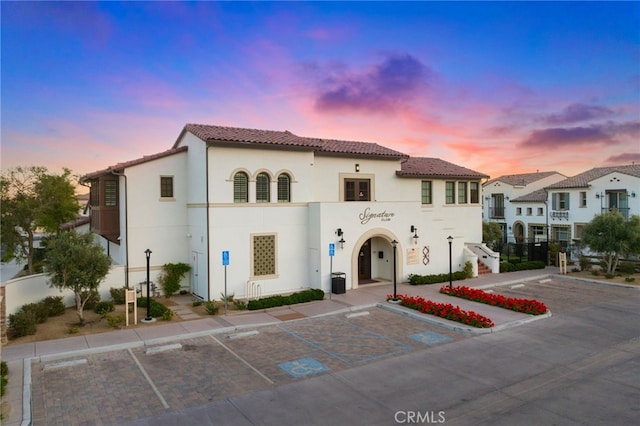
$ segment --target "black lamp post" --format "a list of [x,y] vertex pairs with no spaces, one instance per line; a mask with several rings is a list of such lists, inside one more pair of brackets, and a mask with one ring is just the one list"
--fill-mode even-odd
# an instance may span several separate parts
[[147,295],[147,314],[144,320],[145,321],[150,323],[153,319],[150,314],[150,282],[149,278],[150,270],[150,256],[152,252],[150,249],[146,249],[144,253],[145,253],[146,257],[147,275],[146,277]]
[[393,249],[393,300],[396,301],[398,300],[397,295],[397,272],[396,268],[397,260],[397,246],[398,242],[394,239],[391,243],[392,243]]
[[449,287],[451,290],[452,286],[452,245],[453,237],[449,236],[447,239],[449,244]]

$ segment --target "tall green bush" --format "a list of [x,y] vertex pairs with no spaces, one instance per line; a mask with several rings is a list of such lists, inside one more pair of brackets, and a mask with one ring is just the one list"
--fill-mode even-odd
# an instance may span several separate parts
[[158,277],[159,283],[163,291],[164,297],[169,297],[180,289],[180,281],[185,274],[191,270],[190,265],[181,262],[179,263],[169,263],[162,266],[162,271]]

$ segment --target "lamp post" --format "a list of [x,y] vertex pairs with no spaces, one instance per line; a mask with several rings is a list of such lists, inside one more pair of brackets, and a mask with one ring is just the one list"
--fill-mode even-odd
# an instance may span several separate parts
[[391,243],[392,243],[393,249],[393,300],[396,301],[398,300],[397,295],[397,272],[396,268],[397,260],[397,246],[398,242],[394,239]]
[[144,320],[146,322],[151,322],[154,320],[153,319],[150,314],[150,281],[149,277],[150,273],[150,256],[152,252],[150,249],[146,249],[144,253],[145,253],[146,257],[147,274],[146,278],[147,294],[147,314]]
[[449,248],[449,287],[451,290],[452,286],[452,245],[453,237],[450,236],[446,239],[448,240]]

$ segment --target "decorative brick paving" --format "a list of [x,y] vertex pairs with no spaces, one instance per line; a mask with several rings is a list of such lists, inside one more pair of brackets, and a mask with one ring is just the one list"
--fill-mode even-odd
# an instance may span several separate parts
[[[408,317],[373,307],[368,314],[349,317],[342,315],[303,319],[255,328],[257,332],[233,339],[218,335],[181,340],[167,350],[147,353],[145,346],[46,362],[34,361],[32,365],[32,408],[34,425],[65,424],[119,424],[160,413],[198,406],[229,397],[257,391],[318,375],[325,374],[416,350],[428,350],[429,346],[415,340],[410,336],[421,333],[430,337],[432,344],[440,344],[469,337]],[[80,359],[87,360],[80,363],[65,363]],[[50,364],[56,364],[56,368],[43,368]]]

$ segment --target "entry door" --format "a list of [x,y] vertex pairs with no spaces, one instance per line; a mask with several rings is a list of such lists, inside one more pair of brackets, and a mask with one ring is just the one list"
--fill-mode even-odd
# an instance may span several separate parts
[[204,300],[208,300],[208,295],[206,287],[207,283],[206,277],[206,273],[204,267],[203,254],[195,251],[192,252],[192,253],[191,286],[191,290],[192,294]]
[[367,280],[371,279],[371,240],[369,239],[362,245],[359,252],[358,261],[358,280]]

